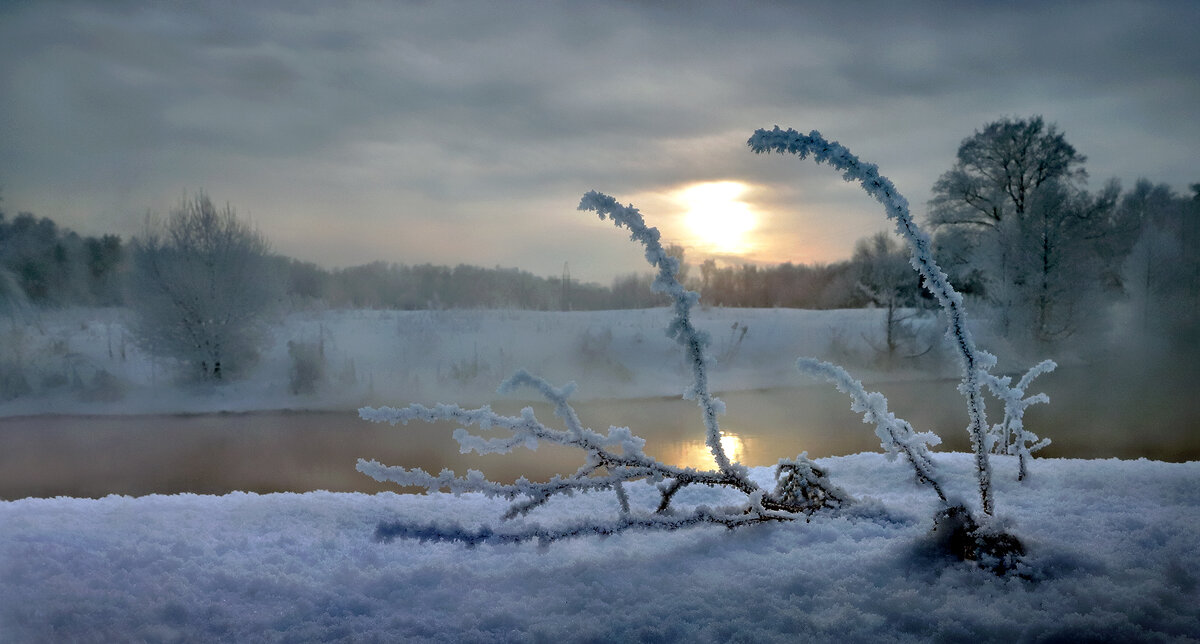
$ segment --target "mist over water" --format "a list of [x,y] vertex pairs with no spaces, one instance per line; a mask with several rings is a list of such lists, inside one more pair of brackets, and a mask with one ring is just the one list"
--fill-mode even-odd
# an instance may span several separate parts
[[[494,480],[509,482],[520,476],[544,480],[556,474],[570,474],[584,462],[582,451],[543,444],[535,451],[520,449],[505,455],[460,454],[449,424],[389,427],[360,420],[354,411],[120,416],[36,416],[0,418],[0,498],[69,496],[96,497],[112,494],[270,492],[318,490],[374,492],[401,489],[376,482],[354,470],[358,458],[429,471],[478,469]],[[1181,355],[1175,361],[1165,358],[1151,366],[1114,359],[1087,366],[1068,366],[1041,378],[1033,389],[1050,394],[1051,404],[1031,407],[1026,416],[1027,428],[1054,441],[1035,458],[1145,458],[1169,461],[1200,460],[1200,401],[1194,392],[1195,366]],[[721,418],[726,451],[743,464],[763,467],[806,450],[811,458],[880,450],[874,430],[849,409],[849,400],[831,387],[816,385],[722,393],[729,412]],[[582,401],[575,405],[584,425],[603,433],[612,425],[627,426],[647,440],[646,452],[673,465],[712,468],[698,408],[693,402],[672,397]],[[935,451],[969,451],[964,404],[953,379],[869,383],[888,397],[889,408],[920,431],[934,430],[944,441]],[[529,403],[542,421],[554,425],[552,410],[545,404],[500,399],[492,404],[498,412],[514,414]],[[989,419],[997,421],[1002,410],[992,403]]]

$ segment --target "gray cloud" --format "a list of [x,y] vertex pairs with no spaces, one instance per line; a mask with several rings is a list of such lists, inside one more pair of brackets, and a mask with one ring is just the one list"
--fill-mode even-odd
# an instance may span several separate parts
[[[619,234],[590,240],[595,228],[572,212],[580,193],[593,187],[622,196],[667,189],[689,181],[735,178],[766,187],[762,202],[780,209],[773,230],[824,240],[830,258],[849,252],[853,237],[885,227],[866,204],[828,172],[750,155],[743,143],[756,126],[816,128],[878,164],[909,196],[918,214],[935,178],[950,165],[958,142],[990,120],[1006,115],[1044,114],[1087,156],[1094,179],[1148,177],[1180,188],[1197,179],[1193,164],[1200,131],[1192,112],[1200,100],[1200,53],[1192,43],[1200,15],[1193,2],[1023,3],[697,3],[234,3],[158,4],[154,3],[10,3],[0,7],[0,177],[7,209],[29,209],[85,232],[132,232],[143,211],[169,208],[183,191],[201,188],[247,212],[289,254],[341,265],[374,259],[504,264],[552,274],[567,257],[589,265],[587,278],[629,271],[611,264],[634,257]],[[443,247],[434,232],[452,237]]]

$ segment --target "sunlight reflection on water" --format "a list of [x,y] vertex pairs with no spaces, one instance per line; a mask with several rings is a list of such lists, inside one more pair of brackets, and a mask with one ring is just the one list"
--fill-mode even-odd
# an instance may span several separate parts
[[[668,464],[705,470],[716,469],[717,465],[707,444],[701,440],[693,440],[674,443],[663,457]],[[720,440],[723,449],[730,460],[736,462],[745,461],[748,446],[746,439],[733,432],[722,431]]]

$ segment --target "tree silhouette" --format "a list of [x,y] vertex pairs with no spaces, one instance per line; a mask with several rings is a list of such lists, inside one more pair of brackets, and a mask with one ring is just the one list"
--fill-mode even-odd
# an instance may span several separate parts
[[137,329],[142,343],[153,352],[178,359],[199,379],[218,381],[252,363],[265,336],[260,324],[265,313],[277,301],[280,289],[274,278],[267,239],[248,224],[238,220],[230,205],[218,210],[204,193],[183,200],[164,222],[149,220],[142,235],[132,241],[133,285],[129,303],[137,315]]

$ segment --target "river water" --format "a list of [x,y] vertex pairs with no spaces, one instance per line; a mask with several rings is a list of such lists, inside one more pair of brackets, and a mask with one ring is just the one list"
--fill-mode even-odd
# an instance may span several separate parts
[[[462,474],[469,468],[479,469],[494,480],[510,481],[523,474],[535,480],[572,472],[584,462],[581,451],[543,444],[536,452],[520,449],[509,455],[462,455],[450,435],[455,425],[393,427],[369,423],[350,412],[268,412],[231,414],[116,416],[53,415],[0,418],[0,498],[69,496],[96,497],[111,494],[266,492],[326,490],[372,492],[399,488],[374,481],[354,470],[359,457],[436,473],[445,467]],[[1172,387],[1132,379],[1102,378],[1080,371],[1042,377],[1053,404],[1032,406],[1026,414],[1027,428],[1054,441],[1037,456],[1089,458],[1147,458],[1172,461],[1200,460],[1200,401],[1186,382]],[[804,451],[816,457],[880,450],[872,428],[849,410],[849,399],[826,386],[723,393],[729,413],[721,418],[725,446],[731,457],[748,465],[770,465]],[[603,433],[610,425],[627,426],[647,440],[646,452],[676,466],[711,467],[697,405],[678,399],[650,399],[581,402],[576,405],[583,424]],[[871,386],[887,395],[891,410],[920,430],[934,430],[945,441],[937,450],[968,451],[965,406],[953,380],[892,382]],[[501,413],[516,413],[525,403],[503,400],[492,404]],[[533,407],[542,421],[556,427],[550,407],[534,403]],[[992,403],[990,419],[997,420],[1001,410]]]

